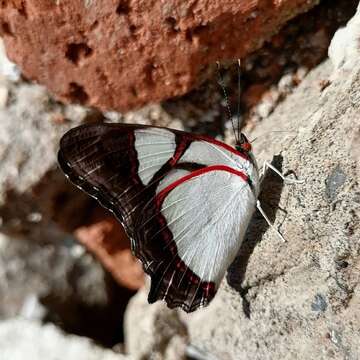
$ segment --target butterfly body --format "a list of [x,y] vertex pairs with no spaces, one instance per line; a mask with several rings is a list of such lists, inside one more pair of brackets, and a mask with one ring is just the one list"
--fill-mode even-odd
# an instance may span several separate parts
[[170,129],[135,125],[113,124],[94,124],[81,126],[71,130],[62,138],[58,157],[60,166],[72,182],[95,198],[115,215],[123,225],[131,241],[133,253],[142,261],[145,272],[151,276],[150,303],[163,298],[169,307],[180,307],[189,312],[208,304],[214,296],[227,268],[236,256],[255,208],[259,190],[259,180],[258,169],[249,143],[243,135],[237,150],[228,145],[211,138]]

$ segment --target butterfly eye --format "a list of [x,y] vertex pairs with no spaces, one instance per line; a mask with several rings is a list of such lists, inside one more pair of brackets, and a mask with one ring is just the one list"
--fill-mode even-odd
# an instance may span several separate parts
[[242,147],[244,151],[249,152],[252,150],[252,147],[250,143],[248,142],[246,142],[242,144]]
[[241,133],[239,145],[237,146],[242,150],[240,151],[249,152],[252,150],[252,147],[246,136],[242,133]]

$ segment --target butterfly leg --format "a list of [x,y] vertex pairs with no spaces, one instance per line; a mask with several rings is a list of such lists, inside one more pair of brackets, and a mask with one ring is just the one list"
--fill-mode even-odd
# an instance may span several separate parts
[[271,222],[265,213],[261,206],[261,204],[259,200],[257,200],[256,206],[259,211],[264,218],[271,229],[277,233],[277,234],[283,242],[287,242],[286,241],[284,238]]
[[260,181],[261,183],[263,179],[268,168],[275,172],[278,176],[280,176],[283,181],[288,184],[301,184],[305,182],[304,180],[294,179],[290,179],[286,177],[275,167],[270,163],[268,161],[264,161],[262,168],[260,172]]

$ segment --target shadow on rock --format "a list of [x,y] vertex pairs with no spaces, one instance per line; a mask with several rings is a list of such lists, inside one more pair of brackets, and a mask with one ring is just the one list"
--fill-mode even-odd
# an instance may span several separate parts
[[[250,287],[242,285],[245,277],[248,262],[256,246],[261,240],[265,232],[268,230],[269,226],[260,213],[257,210],[254,214],[246,233],[245,238],[238,254],[228,270],[227,277],[228,284],[237,291],[243,299],[243,309],[246,316],[250,319],[251,313],[250,303],[246,296]],[[272,223],[275,221],[277,211],[280,210],[285,211],[278,207],[279,205],[281,193],[284,185],[282,179],[272,171],[268,169],[262,184],[259,199],[265,212]],[[282,171],[283,156],[279,155],[275,155],[271,163],[274,166],[280,171]]]

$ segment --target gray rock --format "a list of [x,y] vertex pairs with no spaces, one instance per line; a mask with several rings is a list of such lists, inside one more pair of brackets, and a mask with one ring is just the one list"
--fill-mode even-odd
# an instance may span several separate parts
[[336,196],[340,187],[345,183],[346,179],[346,175],[342,170],[340,166],[337,166],[326,179],[325,182],[326,186],[325,193],[328,198],[332,201],[336,200]]
[[140,359],[149,358],[153,360],[181,360],[186,358],[187,331],[185,325],[179,317],[178,312],[168,309],[164,303],[158,302],[151,307],[147,302],[147,298],[148,288],[141,290],[133,297],[129,303],[125,318],[126,350],[136,359]]
[[353,17],[346,26],[338,30],[335,35],[332,41],[328,50],[329,56],[336,70],[337,69],[347,70],[352,71],[352,66],[358,62],[358,54],[359,50],[358,45],[360,30],[360,4],[358,7],[356,16]]
[[96,259],[91,255],[69,235],[58,230],[54,225],[45,238],[38,242],[0,234],[0,322],[18,316],[28,319],[55,323],[60,327],[70,333],[80,334],[93,339],[104,346],[111,347],[123,341],[123,335],[122,324],[125,307],[132,293],[118,286],[115,282],[105,271]]
[[2,39],[0,39],[0,72],[1,76],[9,80],[10,81],[16,81],[20,80],[20,76],[21,76],[19,68],[12,62],[7,58],[5,51],[5,46]]
[[[54,229],[50,236],[52,242],[44,243],[37,243],[9,237],[5,235],[0,235],[0,321],[19,315],[30,319],[43,320],[52,318],[75,331],[76,325],[83,317],[87,309],[93,308],[93,313],[97,313],[96,309],[109,305],[110,301],[104,276],[104,271],[98,263],[79,245],[69,236]],[[52,313],[56,310],[56,315]]]
[[38,322],[19,319],[14,319],[0,322],[0,360],[22,360],[25,358],[28,360],[56,360],[60,359],[75,360],[131,360],[131,356],[125,356],[120,354],[116,354],[112,351],[103,349],[97,346],[88,339],[76,336],[66,335],[53,325],[42,325]]
[[315,298],[311,305],[311,309],[314,311],[319,311],[324,312],[327,308],[327,303],[325,298],[321,294],[317,294],[315,297]]

